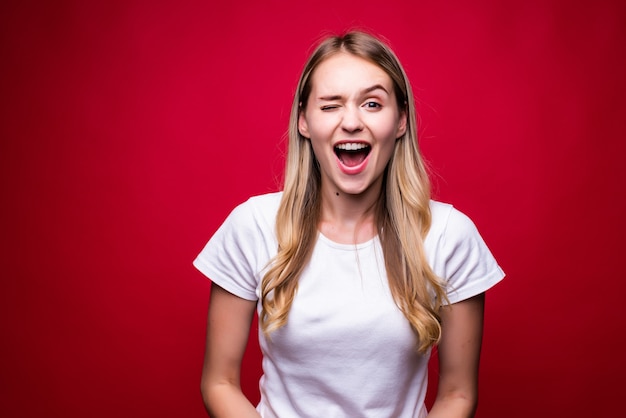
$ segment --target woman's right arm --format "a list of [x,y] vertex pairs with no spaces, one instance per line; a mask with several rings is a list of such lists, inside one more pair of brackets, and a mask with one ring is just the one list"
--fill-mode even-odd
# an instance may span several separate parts
[[204,404],[211,418],[234,417],[250,417],[259,418],[259,414],[241,391],[240,382],[241,363],[247,343],[251,324],[256,306],[256,302],[243,299],[228,292],[216,284],[212,284],[207,325],[207,337],[204,363],[202,372],[201,389]]

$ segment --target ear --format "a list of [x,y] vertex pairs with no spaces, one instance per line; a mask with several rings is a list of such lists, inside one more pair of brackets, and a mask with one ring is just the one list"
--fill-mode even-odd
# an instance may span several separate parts
[[398,131],[397,129],[396,139],[400,138],[402,136],[406,133],[407,127],[407,120],[408,116],[406,111],[401,111],[400,114],[398,125]]
[[301,107],[300,110],[298,118],[298,130],[300,134],[306,138],[310,138],[309,132],[308,129],[308,124],[306,120],[306,118],[304,114],[304,111]]

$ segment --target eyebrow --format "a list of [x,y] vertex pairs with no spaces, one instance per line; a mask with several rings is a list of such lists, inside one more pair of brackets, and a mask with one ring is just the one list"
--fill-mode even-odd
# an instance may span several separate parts
[[385,93],[389,94],[389,93],[381,84],[377,84],[375,85],[370,87],[363,90],[362,94],[366,94],[379,89],[383,90]]
[[[370,93],[376,90],[383,90],[386,94],[390,94],[389,93],[381,84],[377,84],[370,87],[363,89],[360,94],[363,95]],[[333,101],[340,100],[344,97],[340,95],[331,95],[329,96],[322,96],[318,98],[319,100],[326,101]]]

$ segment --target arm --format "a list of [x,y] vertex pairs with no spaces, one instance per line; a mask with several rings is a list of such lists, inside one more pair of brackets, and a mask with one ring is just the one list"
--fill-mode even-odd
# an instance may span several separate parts
[[439,382],[437,396],[428,417],[465,418],[473,417],[477,406],[478,388],[478,371],[482,337],[485,295],[482,293],[469,299],[442,308],[441,316],[442,322],[442,337],[438,348],[439,358]]
[[201,382],[201,390],[206,409],[212,418],[231,417],[251,417],[258,418],[259,414],[241,391],[240,382],[241,363],[246,347],[256,303],[251,301],[240,298],[228,292],[217,285],[212,284],[207,325],[207,338],[205,356]]

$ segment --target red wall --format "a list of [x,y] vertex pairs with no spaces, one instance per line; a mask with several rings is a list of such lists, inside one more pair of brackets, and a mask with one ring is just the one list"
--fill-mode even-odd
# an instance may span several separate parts
[[[473,218],[509,277],[488,295],[478,417],[615,416],[622,407],[621,378],[626,374],[623,260],[625,224],[626,90],[626,3],[618,0],[581,1],[355,2],[262,2],[246,1],[1,2],[0,11],[0,134],[2,279],[0,286],[0,415],[4,417],[204,417],[198,388],[209,285],[191,266],[191,261],[230,210],[250,195],[275,190],[281,174],[283,143],[293,89],[310,45],[324,32],[358,25],[386,35],[405,65],[419,101],[421,145],[433,169],[437,198],[452,202]],[[253,348],[246,359],[245,391],[257,399],[258,354]]]

